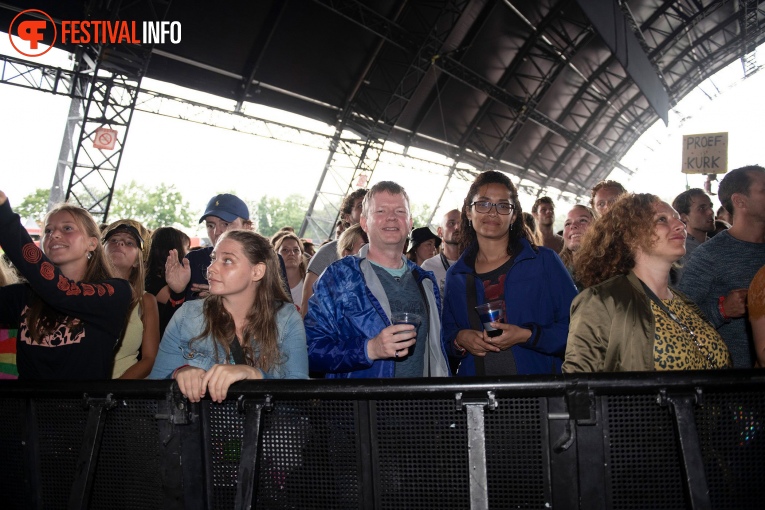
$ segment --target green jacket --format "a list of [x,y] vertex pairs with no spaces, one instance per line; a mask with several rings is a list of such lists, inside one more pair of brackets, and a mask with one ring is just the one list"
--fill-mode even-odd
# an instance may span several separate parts
[[[634,272],[625,275],[619,275],[584,290],[572,301],[570,325],[564,362],[562,368],[563,373],[588,372],[654,371],[654,351],[655,321],[649,298],[644,291],[640,281]],[[672,288],[673,293],[700,316],[705,317],[698,307],[684,295]]]

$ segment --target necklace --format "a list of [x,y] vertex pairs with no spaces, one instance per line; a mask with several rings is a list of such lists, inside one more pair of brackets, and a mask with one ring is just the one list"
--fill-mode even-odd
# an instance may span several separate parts
[[695,333],[690,327],[680,320],[680,318],[661,301],[656,295],[642,280],[641,283],[645,291],[648,296],[660,310],[679,326],[682,331],[688,335],[702,356],[706,358],[707,364],[707,368],[712,369],[716,367],[716,364],[713,357],[709,351],[705,351],[701,346]]

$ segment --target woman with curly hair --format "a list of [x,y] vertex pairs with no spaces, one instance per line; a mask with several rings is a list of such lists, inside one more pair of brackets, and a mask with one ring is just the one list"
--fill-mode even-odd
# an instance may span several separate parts
[[67,204],[56,207],[47,214],[41,244],[42,250],[35,245],[21,224],[19,216],[13,212],[5,194],[0,190],[0,245],[26,282],[0,288],[0,323],[19,325],[16,357],[19,380],[105,380],[111,377],[115,349],[124,325],[132,295],[130,284],[125,279],[117,278],[100,242],[100,231],[93,217],[83,208]]
[[163,337],[155,364],[149,378],[175,378],[183,394],[195,403],[208,393],[213,401],[220,402],[224,400],[231,384],[243,379],[286,378],[308,378],[308,362],[305,333],[301,317],[287,295],[282,285],[277,256],[268,240],[253,231],[233,230],[224,233],[217,241],[207,273],[210,295],[204,299],[188,301],[175,313]]
[[[530,241],[515,187],[505,173],[488,171],[480,174],[469,189],[461,210],[460,241],[461,258],[447,270],[444,292],[442,340],[451,356],[461,359],[457,375],[474,375],[541,374],[559,373],[566,345],[570,304],[577,292],[573,281],[555,252]],[[475,306],[495,300],[505,300],[505,321],[490,323],[492,337],[485,331]]]
[[730,356],[723,340],[694,303],[669,286],[669,274],[673,263],[685,254],[686,227],[672,207],[651,194],[624,194],[599,218],[591,225],[574,257],[575,274],[586,289],[574,300],[571,310],[571,322],[563,372],[637,371],[724,368],[730,366]]

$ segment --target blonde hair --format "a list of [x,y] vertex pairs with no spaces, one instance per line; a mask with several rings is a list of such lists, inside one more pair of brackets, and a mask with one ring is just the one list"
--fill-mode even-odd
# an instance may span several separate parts
[[[150,251],[150,236],[149,232],[142,224],[135,220],[129,219],[121,219],[109,224],[104,231],[104,234],[121,225],[129,225],[136,229],[143,240],[143,246],[137,250],[137,265],[132,268],[128,280],[133,291],[133,297],[128,312],[128,316],[137,304],[139,307],[139,313],[142,314],[141,303],[145,288],[146,260]],[[105,246],[107,239],[104,237],[102,241]]]
[[368,237],[362,228],[360,224],[356,224],[347,228],[338,239],[336,247],[337,255],[341,258],[347,255],[343,252],[351,252],[358,239],[362,239],[366,243],[368,243]]
[[307,270],[305,258],[303,257],[304,251],[303,243],[297,235],[288,231],[286,231],[273,242],[274,246],[274,251],[278,254],[281,247],[286,240],[292,240],[297,242],[298,247],[300,250],[300,261],[298,266],[301,278],[305,278]]
[[[49,335],[58,328],[64,315],[47,305],[43,297],[35,294],[30,305],[26,320],[30,337],[34,343],[40,343],[42,339]],[[99,226],[87,210],[80,207],[65,203],[57,206],[47,213],[44,223],[46,227],[52,216],[61,212],[67,212],[72,216],[75,222],[87,237],[99,240],[101,236]],[[100,243],[96,242],[90,257],[86,263],[86,270],[82,280],[86,282],[96,282],[114,278],[114,270]],[[43,232],[43,241],[40,245],[44,247],[47,234]],[[73,326],[75,319],[70,319],[69,327]]]
[[13,270],[10,266],[6,261],[4,256],[0,255],[0,287],[10,285],[18,282],[19,280],[17,276]]

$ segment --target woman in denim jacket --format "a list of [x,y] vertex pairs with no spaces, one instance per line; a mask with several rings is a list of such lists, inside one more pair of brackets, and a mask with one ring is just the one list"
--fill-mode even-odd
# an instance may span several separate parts
[[251,231],[235,230],[224,234],[217,242],[208,271],[210,294],[206,299],[186,302],[173,317],[166,330],[150,378],[175,378],[181,391],[192,402],[199,401],[208,391],[213,401],[220,402],[224,400],[230,385],[238,380],[278,378],[308,378],[308,362],[304,327],[299,314],[288,298],[281,283],[277,258],[267,239]]

